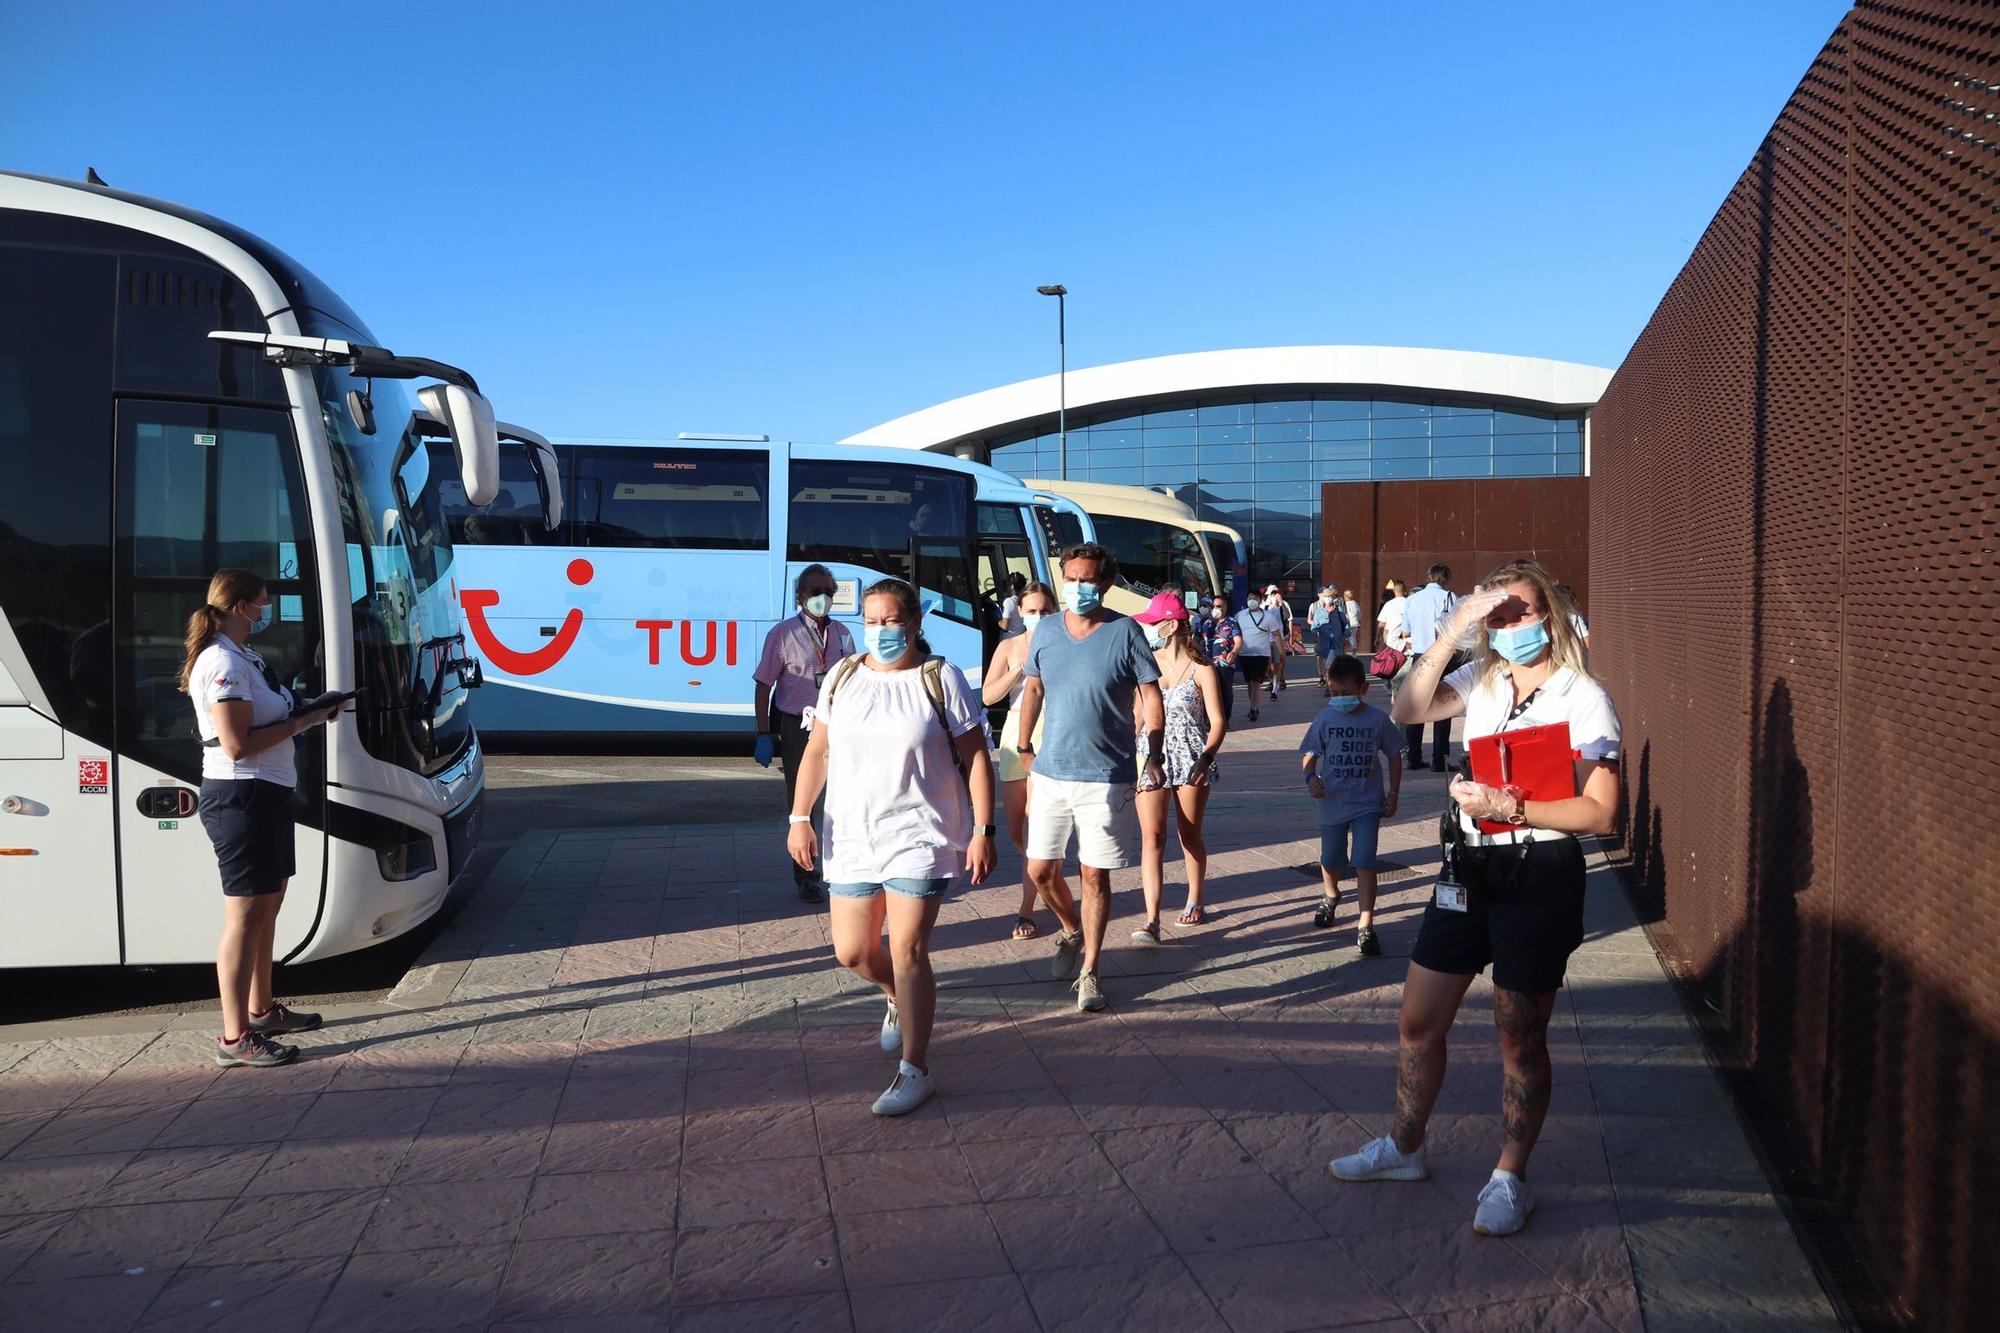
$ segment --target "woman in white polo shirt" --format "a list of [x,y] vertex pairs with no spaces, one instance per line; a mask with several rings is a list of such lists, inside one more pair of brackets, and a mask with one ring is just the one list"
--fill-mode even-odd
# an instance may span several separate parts
[[928,945],[943,899],[961,868],[973,884],[983,883],[994,863],[994,782],[980,703],[958,667],[932,656],[919,631],[921,609],[915,589],[898,579],[885,579],[869,587],[863,597],[864,653],[835,665],[819,693],[794,795],[787,847],[797,865],[810,866],[820,851],[810,812],[825,790],[824,872],[828,883],[830,930],[838,962],[883,991],[888,1004],[879,1039],[884,1053],[902,1052],[897,1077],[872,1106],[876,1115],[898,1116],[919,1108],[935,1091],[926,1058],[937,994]]
[[295,1060],[299,1048],[270,1040],[275,1036],[319,1028],[320,1015],[294,1012],[274,998],[272,976],[275,924],[294,865],[294,737],[337,714],[339,705],[298,713],[291,693],[272,678],[261,656],[247,646],[247,637],[270,626],[273,607],[264,579],[248,570],[222,568],[212,578],[204,604],[189,616],[180,686],[192,698],[203,749],[199,816],[217,853],[226,910],[216,965],[224,1027],[214,1055],[218,1066],[270,1067]]
[[[1343,1180],[1411,1180],[1425,1178],[1424,1129],[1444,1076],[1447,1034],[1472,979],[1490,964],[1503,1064],[1503,1144],[1496,1169],[1480,1195],[1473,1228],[1481,1234],[1504,1235],[1521,1229],[1534,1205],[1525,1183],[1527,1165],[1548,1108],[1552,1080],[1545,1032],[1569,956],[1583,939],[1584,859],[1576,836],[1609,833],[1618,818],[1620,724],[1611,698],[1585,668],[1581,645],[1547,570],[1523,559],[1498,568],[1454,612],[1449,628],[1411,669],[1393,708],[1393,720],[1406,726],[1463,716],[1466,742],[1504,731],[1566,722],[1576,759],[1576,796],[1529,801],[1521,791],[1453,779],[1448,792],[1457,805],[1462,842],[1449,853],[1463,893],[1442,882],[1423,918],[1401,1000],[1396,1114],[1391,1133],[1328,1165]],[[1445,667],[1460,642],[1477,643],[1473,661],[1445,678]],[[1509,822],[1514,831],[1485,835],[1477,820]]]

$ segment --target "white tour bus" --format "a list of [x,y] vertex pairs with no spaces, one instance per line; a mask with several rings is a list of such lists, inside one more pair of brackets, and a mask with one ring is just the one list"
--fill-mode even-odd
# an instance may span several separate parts
[[[497,489],[498,445],[491,408],[464,371],[386,351],[344,303],[297,263],[243,230],[184,208],[94,185],[0,173],[0,618],[0,891],[7,905],[0,966],[193,962],[213,958],[221,913],[215,856],[195,814],[201,762],[192,703],[177,689],[185,625],[218,566],[247,567],[270,581],[275,621],[253,641],[278,677],[301,693],[361,689],[346,714],[299,740],[296,871],[277,927],[279,959],[304,962],[400,935],[437,912],[478,836],[484,772],[468,699],[479,668],[464,649],[430,435],[449,438],[461,492],[488,501]],[[559,514],[559,478],[547,473],[542,491]]]
[[860,641],[860,590],[886,575],[913,581],[928,607],[923,630],[933,649],[978,681],[998,639],[997,615],[1011,573],[1050,582],[1052,558],[1065,545],[1093,539],[1083,507],[973,461],[894,448],[774,443],[759,437],[685,437],[677,442],[557,444],[555,465],[571,503],[561,523],[544,522],[541,483],[525,449],[502,442],[499,499],[475,507],[448,482],[442,489],[443,513],[452,530],[462,611],[485,681],[477,706],[483,734],[572,740],[750,735],[754,729],[752,674],[769,628],[794,613],[793,580],[810,563],[826,564],[836,579],[835,613]]

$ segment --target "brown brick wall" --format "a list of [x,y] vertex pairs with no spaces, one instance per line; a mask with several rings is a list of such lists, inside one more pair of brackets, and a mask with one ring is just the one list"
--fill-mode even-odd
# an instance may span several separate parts
[[1735,1058],[1751,1069],[1887,1289],[1924,1328],[1987,1326],[2000,1301],[2000,1137],[2000,706],[1995,504],[2000,472],[2000,5],[1861,3],[1833,33],[1594,410],[1591,509],[1593,662],[1618,701],[1627,731],[1627,842],[1637,894],[1728,1024]]
[[1323,484],[1322,491],[1322,581],[1355,590],[1363,611],[1362,647],[1372,651],[1383,586],[1390,578],[1402,578],[1413,591],[1424,584],[1430,564],[1441,561],[1453,569],[1452,589],[1463,594],[1491,569],[1524,555],[1540,559],[1588,605],[1589,480],[1578,478],[1472,479]]

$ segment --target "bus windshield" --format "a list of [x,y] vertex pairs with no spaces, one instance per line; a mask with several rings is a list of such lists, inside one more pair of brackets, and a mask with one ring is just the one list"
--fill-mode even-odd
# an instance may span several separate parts
[[[470,742],[472,734],[466,691],[447,661],[464,656],[457,610],[450,593],[452,552],[439,489],[440,472],[423,446],[410,436],[414,406],[407,387],[398,380],[361,381],[339,367],[314,370],[334,475],[339,486],[340,514],[346,548],[358,682],[367,692],[355,711],[364,748],[377,758],[429,775],[451,766]],[[362,434],[348,412],[346,395],[351,388],[372,393],[376,434]],[[368,338],[329,320],[328,327],[308,330],[313,336]]]
[[1141,594],[1151,596],[1170,584],[1178,585],[1183,594],[1192,592],[1206,599],[1216,591],[1200,541],[1193,532],[1152,519],[1098,513],[1092,515],[1100,543],[1116,554],[1121,575]]

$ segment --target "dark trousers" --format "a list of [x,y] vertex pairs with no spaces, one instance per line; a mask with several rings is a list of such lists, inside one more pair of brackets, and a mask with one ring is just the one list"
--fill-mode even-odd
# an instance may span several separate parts
[[1235,678],[1235,668],[1231,663],[1215,662],[1223,719],[1226,725],[1231,718],[1233,709],[1233,686]]
[[[1449,760],[1451,719],[1443,719],[1430,724],[1432,735],[1432,767],[1442,770],[1446,767]],[[1406,757],[1408,762],[1413,765],[1423,761],[1423,738],[1424,724],[1411,724],[1404,727]]]
[[[800,716],[773,708],[770,715],[774,718],[779,753],[784,773],[788,814],[794,807],[798,769],[809,738]],[[792,870],[795,883],[819,882],[819,865],[810,873],[792,862]],[[812,813],[816,832],[824,829],[824,791],[815,805]]]

